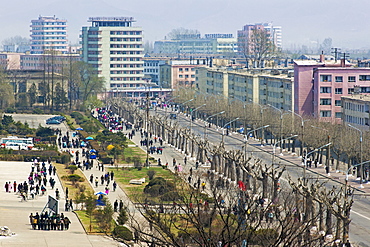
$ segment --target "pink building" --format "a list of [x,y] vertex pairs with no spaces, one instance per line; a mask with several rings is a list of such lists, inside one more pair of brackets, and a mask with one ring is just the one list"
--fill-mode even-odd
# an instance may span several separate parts
[[295,112],[301,115],[312,116],[317,117],[325,121],[337,122],[341,122],[341,97],[351,95],[354,91],[355,86],[360,92],[365,94],[370,93],[370,68],[356,68],[344,63],[344,60],[336,62],[332,61],[325,61],[322,54],[320,61],[304,60],[294,62],[294,108]]

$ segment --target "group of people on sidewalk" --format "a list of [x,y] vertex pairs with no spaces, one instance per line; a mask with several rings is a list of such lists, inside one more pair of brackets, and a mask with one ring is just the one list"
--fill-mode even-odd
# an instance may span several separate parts
[[36,214],[31,213],[29,217],[30,223],[32,225],[32,229],[35,230],[64,230],[68,230],[71,223],[70,219],[62,213],[60,214],[55,214],[49,215],[46,211],[40,215],[39,215],[37,211]]

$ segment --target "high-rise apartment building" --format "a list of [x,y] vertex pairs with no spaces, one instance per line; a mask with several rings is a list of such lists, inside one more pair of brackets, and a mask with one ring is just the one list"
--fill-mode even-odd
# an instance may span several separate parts
[[105,78],[107,92],[114,92],[143,87],[143,49],[143,33],[141,27],[133,27],[132,24],[135,20],[131,17],[90,17],[88,21],[91,22],[91,26],[82,28],[82,56],[84,61],[92,65],[96,70],[99,76]]
[[54,16],[39,16],[39,18],[35,20],[31,20],[31,49],[30,54],[43,54],[47,51],[55,51],[63,53],[63,54],[68,52],[67,31],[67,21],[63,19],[59,19]]
[[[242,48],[253,46],[252,42],[251,44],[251,39],[253,35],[253,31],[256,30],[266,31],[267,34],[272,43],[278,48],[282,48],[282,30],[281,26],[274,26],[270,23],[257,23],[255,24],[248,24],[244,26],[242,30],[238,30],[238,37],[239,49],[244,49]],[[239,45],[242,44],[247,44],[247,46],[243,45]]]

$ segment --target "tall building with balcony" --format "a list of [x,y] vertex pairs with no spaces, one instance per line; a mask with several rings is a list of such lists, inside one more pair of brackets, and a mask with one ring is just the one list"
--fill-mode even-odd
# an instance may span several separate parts
[[143,32],[141,27],[135,27],[131,24],[136,21],[131,17],[90,17],[88,21],[91,22],[91,26],[82,28],[82,56],[84,61],[92,65],[99,77],[104,77],[105,81],[105,87],[108,92],[113,92],[117,93],[145,87],[143,68]]
[[35,20],[31,20],[31,36],[31,47],[30,54],[43,54],[47,51],[55,51],[59,52],[63,54],[68,52],[67,27],[67,21],[63,19],[56,18],[55,16],[39,16],[39,18]]

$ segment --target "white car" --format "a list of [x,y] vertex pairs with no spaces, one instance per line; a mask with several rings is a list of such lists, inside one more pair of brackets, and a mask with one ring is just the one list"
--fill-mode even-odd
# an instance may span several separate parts
[[28,150],[28,148],[26,144],[20,143],[7,143],[5,146],[5,148],[15,150]]

